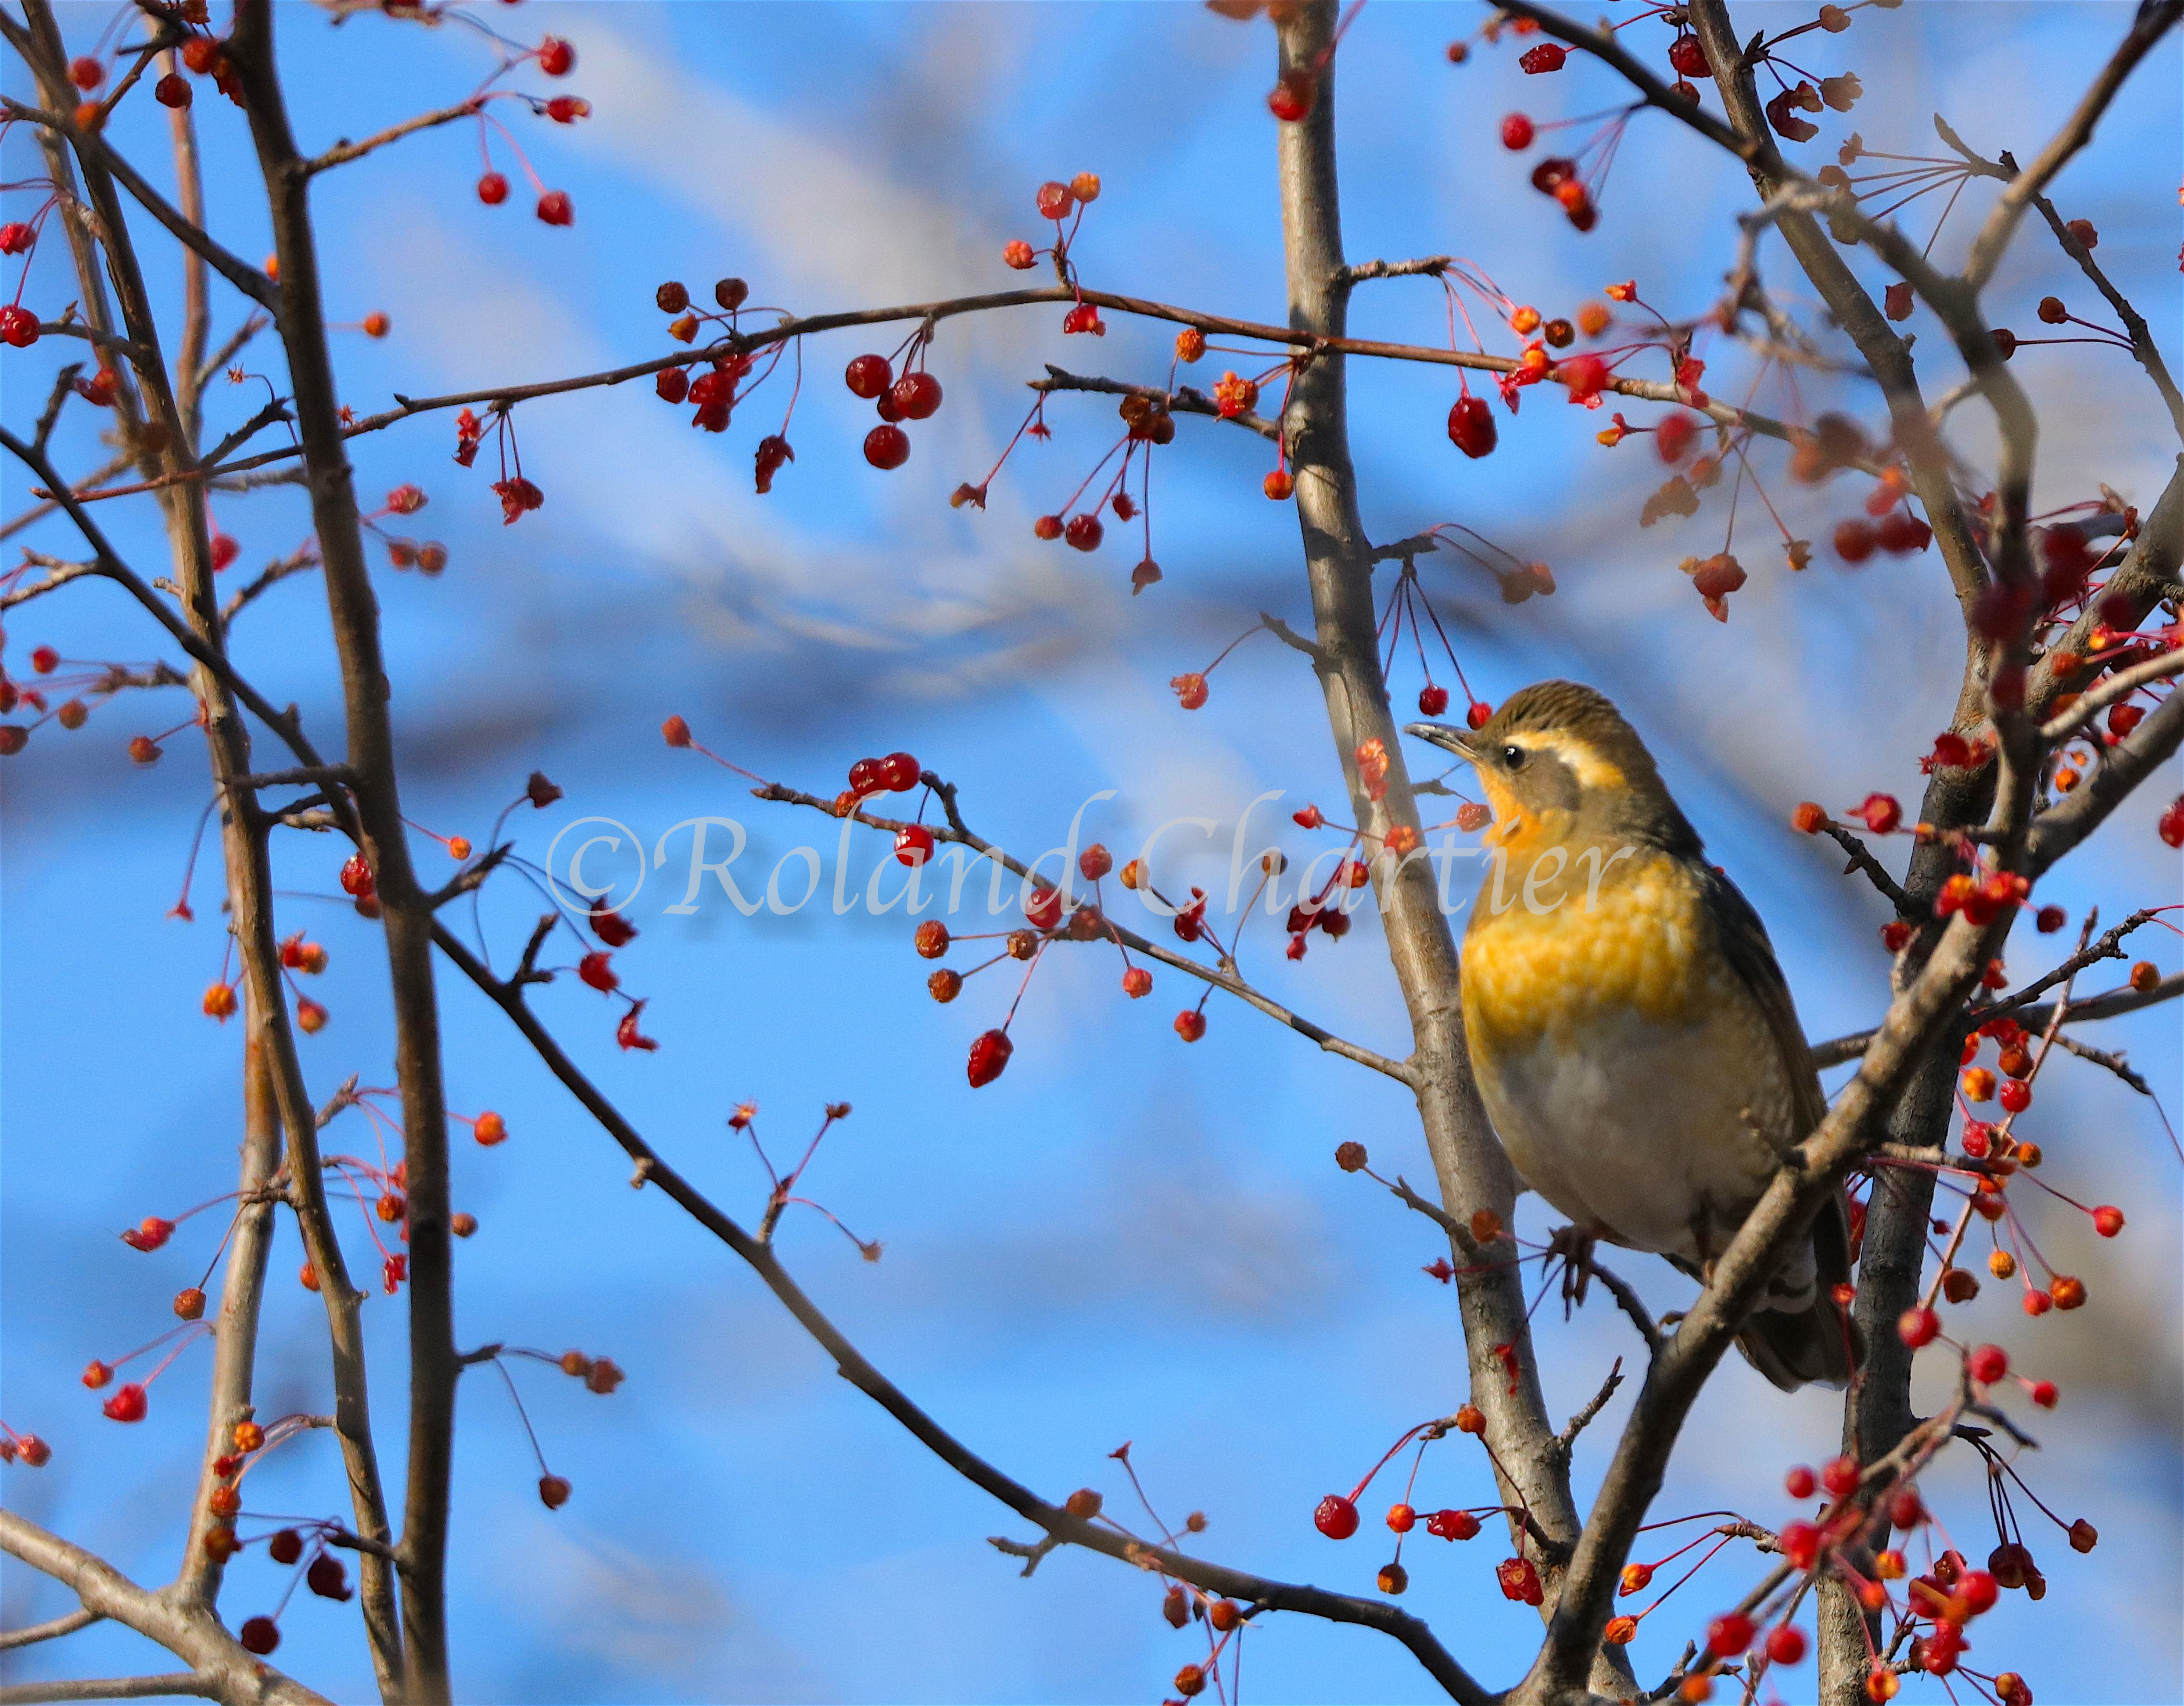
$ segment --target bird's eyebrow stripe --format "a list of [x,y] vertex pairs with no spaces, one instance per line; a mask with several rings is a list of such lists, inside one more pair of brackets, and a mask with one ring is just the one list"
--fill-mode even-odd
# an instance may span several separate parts
[[1528,750],[1549,752],[1565,764],[1585,787],[1609,789],[1623,787],[1627,778],[1620,767],[1602,756],[1595,747],[1568,732],[1527,730],[1507,736],[1506,744],[1521,746]]

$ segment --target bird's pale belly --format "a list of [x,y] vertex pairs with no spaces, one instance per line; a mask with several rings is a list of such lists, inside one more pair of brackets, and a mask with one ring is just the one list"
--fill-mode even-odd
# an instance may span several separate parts
[[1786,1090],[1750,1051],[1752,1040],[1729,1013],[1695,1024],[1665,1024],[1627,1008],[1595,1013],[1573,1033],[1542,1035],[1530,1049],[1479,1062],[1479,1086],[1498,1136],[1525,1181],[1580,1228],[1618,1244],[1702,1263],[1718,1254],[1765,1186],[1777,1158],[1763,1134],[1786,1123]]

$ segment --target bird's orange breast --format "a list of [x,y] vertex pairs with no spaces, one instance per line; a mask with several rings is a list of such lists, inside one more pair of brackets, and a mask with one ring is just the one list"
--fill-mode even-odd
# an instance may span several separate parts
[[[1690,1017],[1710,980],[1703,962],[1706,927],[1698,884],[1679,861],[1657,851],[1639,850],[1607,864],[1612,850],[1592,850],[1534,886],[1535,905],[1526,902],[1525,879],[1533,868],[1530,857],[1511,858],[1499,877],[1490,868],[1474,906],[1462,951],[1462,998],[1473,1049],[1495,1055],[1526,1052],[1544,1038],[1582,1050],[1588,1022],[1613,1012],[1632,1012],[1659,1023],[1674,1024]],[[1600,868],[1596,883],[1587,867],[1596,851]]]

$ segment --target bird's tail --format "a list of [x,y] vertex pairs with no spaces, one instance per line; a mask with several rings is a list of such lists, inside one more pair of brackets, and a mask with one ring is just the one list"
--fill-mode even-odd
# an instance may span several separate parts
[[1848,1218],[1840,1195],[1820,1210],[1812,1227],[1809,1254],[1802,1249],[1770,1284],[1766,1298],[1737,1336],[1738,1348],[1750,1363],[1779,1388],[1789,1391],[1810,1382],[1841,1389],[1864,1358],[1863,1339],[1848,1311],[1836,1302],[1836,1287],[1849,1279]]
[[1861,1358],[1859,1335],[1848,1313],[1824,1292],[1802,1312],[1763,1308],[1753,1315],[1736,1341],[1744,1357],[1778,1388],[1789,1391],[1810,1382],[1839,1389],[1845,1386]]

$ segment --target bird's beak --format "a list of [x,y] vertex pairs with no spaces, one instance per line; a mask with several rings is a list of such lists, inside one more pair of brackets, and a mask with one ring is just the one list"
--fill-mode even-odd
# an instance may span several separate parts
[[1475,761],[1477,755],[1469,731],[1435,723],[1420,722],[1407,725],[1405,733],[1447,751],[1467,761]]

